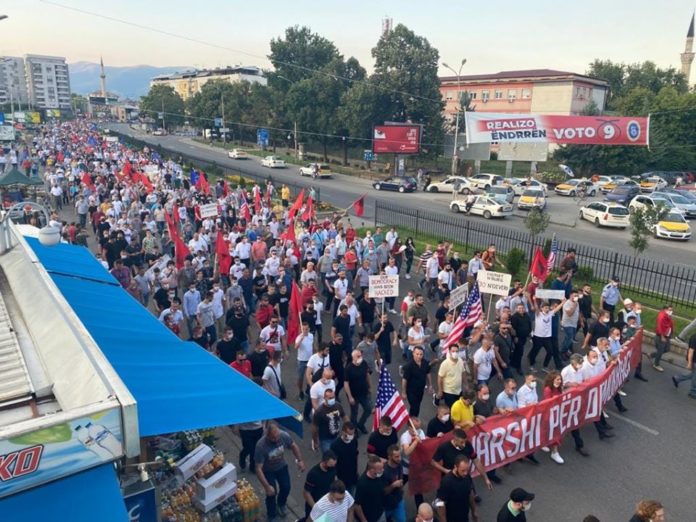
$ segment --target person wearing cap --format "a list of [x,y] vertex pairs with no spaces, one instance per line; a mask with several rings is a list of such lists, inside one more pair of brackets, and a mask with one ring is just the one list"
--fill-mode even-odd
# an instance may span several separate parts
[[614,313],[617,305],[622,298],[619,288],[620,281],[617,276],[613,276],[607,285],[605,285],[602,291],[600,299],[600,309],[607,310],[610,314],[610,323],[614,323]]
[[530,509],[535,496],[535,495],[521,488],[516,488],[511,491],[509,500],[503,505],[498,513],[496,520],[498,522],[526,522],[526,512]]
[[629,316],[635,316],[634,308],[635,304],[630,298],[623,299],[623,304],[624,308],[618,312],[617,317],[617,322],[613,325],[622,330],[626,326],[627,322]]

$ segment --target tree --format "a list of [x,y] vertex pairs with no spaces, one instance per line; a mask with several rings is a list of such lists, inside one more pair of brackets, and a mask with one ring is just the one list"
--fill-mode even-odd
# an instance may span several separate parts
[[140,112],[145,113],[147,116],[158,120],[160,113],[164,113],[164,121],[160,121],[163,127],[173,124],[181,124],[186,120],[184,102],[180,95],[170,86],[164,85],[153,85],[146,96],[141,97],[140,106]]
[[524,220],[525,227],[527,228],[532,237],[532,246],[536,244],[536,238],[546,230],[550,221],[550,216],[548,213],[534,207],[527,215]]
[[269,85],[275,88],[282,85],[281,89],[287,89],[288,85],[282,81],[293,83],[314,75],[317,70],[325,67],[340,56],[336,46],[329,40],[313,32],[307,27],[292,26],[286,29],[284,38],[272,39],[270,44],[271,52],[268,56],[275,70],[269,76]]
[[648,247],[650,235],[653,235],[653,227],[668,213],[668,209],[662,205],[657,205],[653,207],[646,207],[633,209],[629,218],[630,228],[630,239],[628,244],[633,250],[635,258],[641,255]]
[[[347,107],[347,110],[364,109],[368,100],[374,102],[371,112],[363,117],[372,124],[381,123],[385,120],[423,124],[422,142],[428,144],[423,148],[432,154],[439,153],[443,139],[444,129],[444,119],[442,113],[444,105],[439,89],[440,85],[438,73],[439,52],[423,37],[419,36],[400,23],[391,31],[382,35],[376,46],[372,50],[372,55],[375,59],[374,73],[369,80],[371,87],[352,87],[359,90],[355,95],[347,95],[346,101],[358,103],[359,107]],[[359,127],[367,127],[363,122]],[[360,136],[367,138],[370,134]]]

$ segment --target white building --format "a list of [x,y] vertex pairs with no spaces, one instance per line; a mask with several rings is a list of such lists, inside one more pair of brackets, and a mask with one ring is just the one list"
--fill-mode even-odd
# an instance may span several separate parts
[[205,70],[196,70],[158,76],[153,78],[150,83],[151,87],[158,85],[166,85],[170,86],[185,100],[200,92],[205,83],[216,80],[220,80],[232,83],[236,83],[244,81],[251,83],[259,83],[263,85],[267,85],[267,80],[259,68],[251,66],[248,67],[238,66],[228,67]]
[[25,66],[24,59],[20,57],[0,57],[0,104],[14,103],[17,108],[28,104],[28,96],[27,85],[25,75]]
[[24,60],[27,89],[30,103],[35,109],[71,109],[71,93],[68,66],[64,57],[37,55],[25,55]]

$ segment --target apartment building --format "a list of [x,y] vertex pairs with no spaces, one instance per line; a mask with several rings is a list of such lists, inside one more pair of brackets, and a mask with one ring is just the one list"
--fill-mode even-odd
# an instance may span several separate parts
[[35,109],[71,109],[71,93],[68,66],[64,57],[60,57],[28,54],[24,56],[26,84],[30,103]]
[[219,80],[234,83],[245,81],[252,83],[259,83],[266,86],[267,80],[259,68],[251,66],[247,67],[239,66],[229,67],[211,69],[186,71],[184,72],[158,76],[153,78],[150,83],[151,87],[157,85],[166,85],[170,86],[185,100],[189,99],[199,92],[200,92],[204,84],[210,81]]
[[18,107],[28,105],[28,94],[25,76],[25,66],[24,59],[20,57],[0,56],[0,104],[13,103]]
[[562,115],[578,115],[593,101],[601,112],[604,109],[608,94],[609,86],[607,82],[587,76],[570,72],[547,69],[505,71],[493,74],[459,76],[459,81],[456,76],[440,77],[441,93],[446,103],[445,116],[449,119],[453,118],[458,108],[458,101],[466,91],[472,99],[471,104],[479,112],[553,114]]

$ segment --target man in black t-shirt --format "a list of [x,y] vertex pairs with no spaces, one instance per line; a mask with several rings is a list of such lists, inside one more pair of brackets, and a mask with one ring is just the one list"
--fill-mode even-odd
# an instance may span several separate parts
[[430,420],[427,426],[426,435],[429,438],[434,438],[442,436],[448,433],[454,429],[453,423],[450,418],[450,410],[448,406],[444,404],[440,404],[437,408],[436,416]]
[[431,461],[431,465],[445,475],[449,473],[454,469],[456,460],[459,455],[462,455],[472,462],[483,479],[488,489],[492,489],[492,485],[483,468],[472,445],[468,442],[466,432],[460,428],[456,428],[453,432],[453,436],[452,440],[442,443],[437,449]]
[[270,356],[264,343],[257,341],[255,350],[247,357],[251,364],[251,368],[252,378],[257,384],[261,384],[261,380],[265,369],[268,365],[270,361]]
[[593,307],[592,295],[591,294],[592,290],[591,285],[587,284],[582,287],[582,291],[579,295],[578,305],[580,313],[580,320],[583,330],[583,335],[586,336],[590,327],[590,322],[592,317]]
[[357,482],[355,497],[355,512],[358,520],[369,522],[378,522],[384,513],[384,490],[385,484],[382,477],[384,470],[384,465],[381,459],[374,455],[369,455],[366,471],[360,477]]
[[[370,395],[371,387],[369,377],[369,369],[367,364],[363,359],[362,352],[356,349],[351,354],[352,360],[345,367],[345,390],[349,401],[351,413],[351,421],[364,433],[368,433],[365,424],[372,410],[371,396]],[[362,407],[362,414],[358,421],[358,407]]]
[[609,311],[602,310],[598,316],[598,318],[591,326],[585,337],[582,348],[586,353],[589,348],[596,346],[597,340],[600,338],[609,338],[609,328],[611,316]]
[[216,346],[217,353],[220,359],[229,365],[236,359],[236,353],[242,350],[239,340],[235,337],[232,328],[226,327],[224,331],[222,339],[219,340]]
[[341,334],[343,342],[343,349],[347,356],[349,356],[352,349],[350,326],[350,317],[348,314],[348,307],[342,304],[339,308],[339,314],[334,319],[331,332],[332,338],[336,336],[336,334]]
[[387,520],[401,521],[406,519],[404,497],[404,469],[402,464],[401,451],[398,445],[394,445],[387,448],[388,458],[384,466],[383,480],[385,488],[384,491],[384,506]]
[[307,474],[304,486],[303,494],[305,501],[305,517],[298,521],[303,521],[307,519],[316,501],[317,501],[329,492],[329,489],[336,477],[336,464],[337,460],[336,456],[331,450],[322,453],[321,461],[310,469]]
[[327,388],[324,392],[324,401],[314,413],[312,420],[313,426],[312,439],[315,451],[318,448],[322,453],[328,451],[333,441],[337,439],[341,430],[341,427],[346,418],[344,411],[341,405],[336,402],[334,390]]
[[375,328],[375,338],[381,357],[383,364],[389,365],[392,359],[391,354],[393,344],[395,340],[395,336],[394,334],[395,330],[389,319],[388,315],[386,313],[381,315],[380,321]]
[[343,481],[347,490],[352,491],[356,484],[358,477],[358,445],[355,436],[355,426],[350,422],[345,422],[342,427],[340,437],[333,441],[330,449],[337,455],[336,474],[337,478]]
[[465,455],[458,455],[454,461],[452,471],[446,474],[441,481],[437,494],[437,499],[435,503],[439,518],[448,522],[469,522],[469,512],[473,515],[474,519],[478,519],[477,507],[474,499],[473,482],[469,474],[470,461]]
[[372,333],[376,315],[376,303],[369,295],[369,289],[364,289],[363,296],[358,305],[358,309],[363,327],[363,334]]
[[387,451],[390,446],[398,443],[398,437],[395,429],[393,429],[391,417],[384,415],[380,419],[378,430],[371,433],[368,439],[367,446],[367,454],[374,455],[386,461],[388,455]]
[[228,310],[226,317],[226,325],[232,330],[234,338],[239,342],[241,347],[249,354],[249,346],[248,333],[250,325],[250,321],[240,302]]
[[422,347],[417,346],[413,348],[412,356],[412,360],[403,366],[402,383],[402,397],[407,399],[409,406],[409,415],[413,417],[418,417],[420,412],[420,408],[426,386],[432,390],[430,371],[430,364],[424,360],[424,352]]

